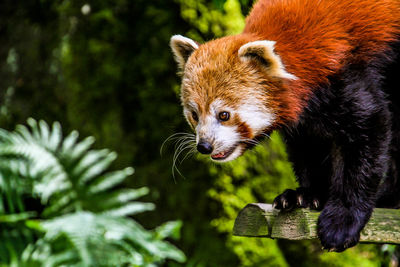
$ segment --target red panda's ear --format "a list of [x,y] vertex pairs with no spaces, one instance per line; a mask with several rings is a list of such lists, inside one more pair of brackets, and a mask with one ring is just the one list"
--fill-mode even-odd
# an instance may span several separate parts
[[172,49],[173,53],[178,64],[179,68],[183,70],[185,64],[192,53],[199,47],[197,43],[191,39],[188,38],[180,35],[173,35],[170,41],[170,45]]
[[238,54],[242,61],[252,60],[256,60],[265,66],[267,70],[269,75],[276,77],[294,80],[298,78],[294,75],[286,71],[286,70],[279,55],[274,52],[274,46],[276,42],[272,41],[265,40],[259,41],[250,42],[240,47]]

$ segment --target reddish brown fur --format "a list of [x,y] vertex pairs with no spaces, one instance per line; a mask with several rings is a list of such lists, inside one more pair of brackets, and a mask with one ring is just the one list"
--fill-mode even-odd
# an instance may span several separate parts
[[[235,90],[239,86],[246,86],[250,83],[246,78],[247,71],[245,66],[239,62],[237,52],[241,45],[245,44],[248,41],[238,36],[231,36],[211,41],[204,45],[201,45],[199,49],[194,52],[186,65],[185,71],[185,75],[191,75],[188,77],[183,76],[182,99],[190,99],[196,102],[199,106],[199,110],[200,114],[205,114],[209,111],[209,106],[217,97],[223,99],[228,102],[233,104],[232,108],[236,108],[235,103],[239,104],[238,100],[242,98],[247,92]],[[213,55],[212,60],[205,61],[204,59],[209,58],[209,55]],[[185,104],[187,101],[183,101]]]
[[236,114],[232,121],[231,119],[231,124],[237,126],[237,130],[240,135],[243,139],[250,139],[254,137],[253,134],[252,130],[250,128],[247,124],[246,122],[241,121],[240,117]]
[[[388,50],[390,42],[394,41],[400,33],[400,0],[342,0],[338,1],[326,0],[258,0],[246,21],[246,26],[242,34],[217,39],[200,46],[189,59],[183,79],[182,99],[193,99],[200,108],[200,114],[206,115],[209,105],[217,98],[224,99],[235,109],[248,94],[250,89],[262,86],[265,90],[254,90],[250,92],[267,101],[266,106],[270,107],[277,116],[275,124],[279,124],[297,120],[312,90],[323,84],[328,83],[328,76],[338,73],[348,62],[369,62],[375,56]],[[257,63],[243,64],[238,57],[238,50],[242,45],[255,40],[276,40],[275,52],[280,56],[287,71],[297,76],[298,80],[286,80],[268,77]]]
[[275,51],[280,55],[288,72],[295,74],[299,79],[291,84],[287,96],[276,100],[283,101],[288,106],[295,107],[297,115],[301,110],[309,95],[311,89],[328,82],[328,76],[339,72],[343,66],[351,62],[368,62],[376,55],[387,51],[389,43],[396,40],[400,32],[400,0],[342,0],[338,1],[324,0],[261,0],[256,3],[247,19],[243,35],[253,35],[255,39],[264,39],[276,41]]

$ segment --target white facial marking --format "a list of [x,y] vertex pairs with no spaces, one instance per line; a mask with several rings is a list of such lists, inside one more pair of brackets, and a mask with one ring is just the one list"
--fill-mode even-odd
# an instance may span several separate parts
[[[263,133],[264,130],[273,124],[276,117],[277,116],[266,107],[264,102],[260,101],[261,96],[253,96],[243,100],[243,102],[236,110],[228,106],[221,100],[215,100],[210,106],[209,110],[206,115],[199,113],[197,104],[193,103],[186,103],[184,110],[184,112],[187,118],[191,117],[193,111],[197,113],[199,120],[195,127],[197,144],[201,139],[209,143],[213,146],[213,150],[211,154],[211,159],[218,162],[225,162],[233,160],[243,154],[245,147],[244,141],[250,141],[242,138],[237,125],[224,125],[218,118],[218,114],[223,111],[229,112],[232,119],[237,114],[241,121],[244,122],[249,126],[254,137]],[[227,154],[227,156],[214,157],[219,154]]]
[[216,143],[214,154],[225,151],[226,150],[230,148],[234,145],[237,144],[240,138],[240,134],[236,131],[236,127],[230,126],[219,125],[214,131],[215,137],[215,145]]
[[200,119],[200,120],[196,128],[196,132],[197,134],[196,136],[197,144],[201,138],[207,141],[212,144],[214,139],[213,129],[217,126],[213,119],[210,115],[207,115],[204,119]]
[[217,119],[219,112],[224,111],[232,112],[230,108],[223,104],[222,100],[216,100],[210,105],[210,109],[206,117],[200,122],[196,128],[197,135],[197,139],[204,139],[213,144],[214,150],[213,154],[221,152],[228,147],[232,147],[236,143],[237,143],[240,136],[236,131],[236,127],[232,126],[225,126]]
[[[236,111],[227,105],[221,100],[216,100],[211,104],[206,116],[203,114],[199,114],[199,121],[196,127],[196,138],[197,144],[202,139],[209,143],[214,147],[211,156],[219,154],[227,154],[227,156],[214,159],[210,157],[214,160],[220,162],[225,162],[230,161],[240,156],[245,149],[242,138],[238,130],[237,125],[224,125],[218,118],[218,114],[223,111],[229,112],[232,118],[237,114],[241,121],[245,122],[250,128],[254,136],[261,134],[265,129],[273,124],[276,116],[256,97],[251,97],[243,101],[244,102]],[[191,116],[191,111],[187,110],[187,116]]]
[[252,104],[249,103],[241,105],[238,110],[239,115],[242,121],[246,123],[250,128],[256,134],[265,129],[269,126],[274,122],[276,116],[266,108],[264,106],[260,107],[259,101],[255,100],[251,101]]
[[[237,126],[233,126],[225,125],[218,120],[218,114],[223,111],[228,111],[233,117],[235,111],[220,100],[215,100],[210,106],[207,116],[202,116],[196,128],[196,134],[197,143],[201,139],[211,143],[213,147],[213,151],[211,155],[211,159],[218,162],[224,162],[232,160],[236,158],[241,155],[244,149],[243,144],[240,144],[240,134],[237,130]],[[226,158],[213,159],[213,155],[221,154],[222,152],[227,154]]]

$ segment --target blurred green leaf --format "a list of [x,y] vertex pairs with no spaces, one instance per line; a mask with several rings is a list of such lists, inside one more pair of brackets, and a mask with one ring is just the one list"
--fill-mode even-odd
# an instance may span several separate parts
[[[126,168],[121,171],[107,172],[108,168],[116,158],[116,153],[105,150],[94,150],[90,148],[93,140],[89,139],[79,142],[75,131],[62,140],[60,124],[55,123],[51,129],[44,121],[37,122],[29,118],[29,127],[19,125],[12,133],[0,128],[0,178],[0,200],[5,193],[20,189],[14,186],[13,181],[24,181],[32,185],[25,190],[24,194],[32,198],[39,197],[44,209],[39,220],[31,220],[38,215],[33,211],[26,211],[14,194],[7,199],[7,205],[20,206],[19,212],[10,213],[3,210],[0,214],[0,225],[11,225],[9,234],[0,230],[0,237],[4,240],[5,254],[0,253],[0,261],[11,265],[26,266],[38,265],[53,266],[76,264],[86,266],[119,266],[129,264],[136,266],[149,265],[171,259],[181,262],[185,261],[185,256],[181,251],[164,240],[167,236],[178,235],[181,223],[168,224],[149,232],[128,216],[155,209],[155,204],[131,201],[149,193],[148,188],[132,189],[116,189],[129,176],[133,174],[133,168]],[[30,239],[24,241],[24,236]]]
[[177,240],[180,238],[180,229],[182,226],[182,222],[180,221],[172,221],[163,224],[155,229],[155,232],[158,239],[164,239],[168,237],[170,237]]

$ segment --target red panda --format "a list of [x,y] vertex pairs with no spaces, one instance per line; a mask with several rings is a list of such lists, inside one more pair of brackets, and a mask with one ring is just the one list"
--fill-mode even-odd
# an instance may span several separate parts
[[318,223],[318,232],[322,245],[329,250],[341,251],[356,244],[359,240],[359,234],[369,218],[375,206],[396,207],[400,199],[393,197],[400,192],[400,186],[397,182],[396,162],[400,160],[400,123],[395,122],[396,115],[400,115],[399,80],[393,71],[388,73],[387,68],[398,68],[397,54],[400,41],[400,0],[259,0],[251,10],[242,33],[199,44],[191,39],[178,35],[171,37],[171,47],[182,74],[181,99],[185,117],[196,133],[197,150],[201,153],[210,155],[212,160],[222,162],[234,160],[273,130],[280,130],[286,139],[288,150],[300,187],[295,190],[287,190],[275,199],[274,204],[277,209],[290,209],[298,207],[308,207],[322,210]]

